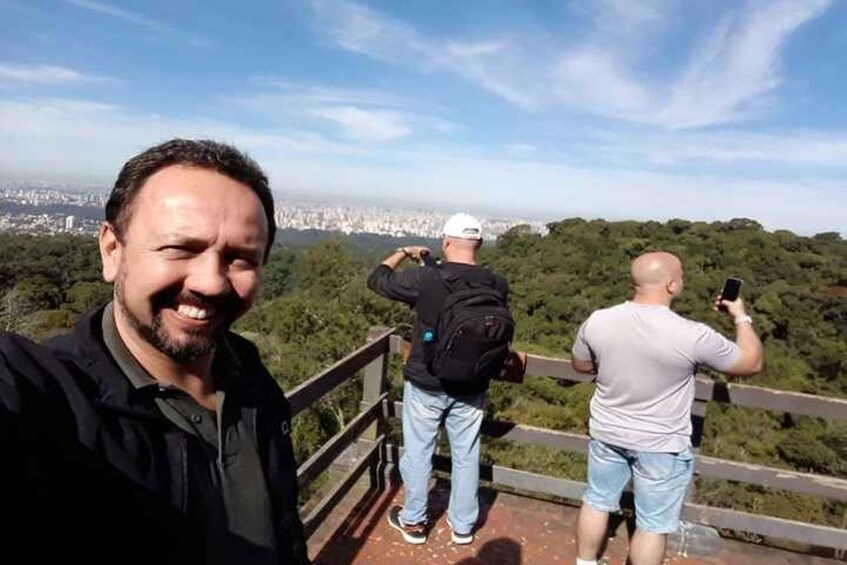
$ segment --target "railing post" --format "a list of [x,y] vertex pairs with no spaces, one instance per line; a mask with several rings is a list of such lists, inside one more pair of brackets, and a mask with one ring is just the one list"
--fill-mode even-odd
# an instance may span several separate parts
[[[847,555],[847,549],[838,548],[834,550],[833,554],[834,558],[839,559],[844,559]],[[846,507],[842,514],[842,518],[841,529],[847,529],[847,508]]]
[[[679,530],[668,536],[667,543],[668,549],[681,554],[691,553],[703,556],[714,556],[719,552],[721,545],[719,534],[716,529],[702,524],[681,522]],[[713,390],[713,382],[703,383],[695,382],[696,392],[692,407],[692,448],[695,458],[700,454],[705,427],[706,416],[710,398]],[[685,503],[693,503],[697,497],[696,473],[692,478],[687,490],[685,499]]]
[[[377,402],[380,397],[387,389],[387,376],[390,348],[384,353],[365,366],[363,370],[363,390],[361,406],[363,410]],[[384,431],[384,415],[380,412],[376,421],[366,428],[361,435],[358,444],[358,449],[360,457],[367,452]],[[381,488],[384,482],[381,476],[383,462],[379,462],[371,466],[369,480],[371,488]],[[377,326],[370,329],[367,336],[367,341],[371,342],[390,328]]]
[[[362,404],[364,408],[371,405],[387,390],[388,353],[384,353],[364,367]],[[381,432],[382,416],[362,433],[362,438],[365,439],[375,441]],[[367,341],[372,341],[378,336],[384,333],[389,328],[383,327],[372,327],[368,333]]]

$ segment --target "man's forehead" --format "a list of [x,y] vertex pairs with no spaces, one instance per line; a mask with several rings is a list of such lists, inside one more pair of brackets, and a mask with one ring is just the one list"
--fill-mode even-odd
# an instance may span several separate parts
[[224,174],[214,170],[184,165],[172,165],[162,169],[151,175],[141,187],[136,198],[136,206],[155,209],[157,213],[171,213],[198,212],[205,213],[217,203],[221,197],[229,200],[238,199],[249,201],[251,205],[241,205],[228,209],[229,213],[240,212],[250,216],[264,213],[261,201],[251,187]]
[[150,236],[159,236],[193,238],[205,236],[204,231],[225,225],[239,227],[239,237],[248,240],[264,240],[266,236],[266,221],[261,201],[251,188],[220,173],[210,170],[177,165],[165,168],[152,175],[141,188],[136,200],[133,214]]

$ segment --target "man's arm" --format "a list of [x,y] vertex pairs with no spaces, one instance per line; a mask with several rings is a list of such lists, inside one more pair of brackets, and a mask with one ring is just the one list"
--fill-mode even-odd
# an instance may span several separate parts
[[715,308],[722,305],[726,307],[727,314],[732,317],[736,330],[735,343],[741,353],[734,364],[723,372],[739,376],[748,376],[753,375],[761,371],[764,365],[764,356],[762,343],[753,327],[751,318],[747,315],[742,298],[738,298],[734,301],[716,300]]
[[400,248],[391,255],[387,257],[373,270],[368,279],[367,284],[370,289],[387,298],[413,305],[417,302],[420,286],[420,270],[416,269],[404,271],[403,273],[395,273],[396,268],[405,260],[410,259],[420,261],[422,253],[429,253],[429,249],[422,246],[410,246]]
[[591,360],[585,360],[574,358],[572,358],[571,362],[574,370],[581,373],[590,374],[596,374],[596,368],[595,363]]
[[585,331],[588,319],[579,328],[572,350],[572,356],[571,363],[574,370],[581,373],[590,374],[596,374],[597,370],[597,366],[595,362],[593,353],[589,346],[585,336]]

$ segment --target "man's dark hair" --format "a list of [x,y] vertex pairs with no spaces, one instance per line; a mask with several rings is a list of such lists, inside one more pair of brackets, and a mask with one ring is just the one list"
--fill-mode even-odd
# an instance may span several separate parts
[[266,215],[269,233],[264,258],[266,262],[276,234],[273,197],[268,184],[268,179],[258,164],[251,158],[232,146],[210,140],[173,139],[148,149],[127,161],[119,174],[106,205],[105,218],[115,232],[118,239],[123,241],[126,228],[133,211],[133,205],[140,190],[148,178],[160,170],[173,165],[184,165],[197,167],[218,172],[251,188],[260,200]]

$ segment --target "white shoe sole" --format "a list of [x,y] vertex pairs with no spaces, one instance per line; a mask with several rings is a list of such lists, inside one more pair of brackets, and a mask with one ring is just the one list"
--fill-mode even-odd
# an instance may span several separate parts
[[452,525],[447,517],[446,521],[451,530],[451,539],[454,544],[459,545],[468,545],[474,542],[474,538],[473,534],[461,535],[456,533],[452,526]]
[[[390,526],[401,533],[405,541],[410,544],[416,545],[420,545],[426,543],[426,538],[420,539],[412,537],[399,525],[394,523],[389,515],[387,518],[387,520]],[[399,516],[397,520],[400,520]]]
[[454,533],[452,533],[451,539],[454,544],[459,545],[468,545],[473,543],[474,539],[473,535],[464,536],[460,536]]

